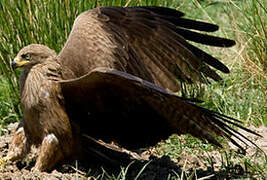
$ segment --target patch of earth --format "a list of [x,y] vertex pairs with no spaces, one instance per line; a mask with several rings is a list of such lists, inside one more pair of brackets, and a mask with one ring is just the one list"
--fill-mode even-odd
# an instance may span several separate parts
[[[194,174],[195,179],[202,177],[213,179],[235,177],[244,177],[244,167],[238,164],[234,165],[232,170],[227,173],[226,175],[225,170],[221,171],[222,161],[222,157],[221,153],[217,151],[205,152],[201,152],[197,155],[184,152],[176,159],[171,159],[167,156],[160,157],[155,154],[153,148],[148,151],[144,151],[141,155],[146,158],[151,157],[146,161],[137,161],[130,163],[127,167],[123,167],[125,172],[127,169],[127,179],[134,179],[141,170],[142,172],[138,179],[153,180],[171,179],[172,177],[176,178],[180,176],[186,171],[187,175]],[[116,169],[106,166],[102,169],[102,165],[90,164],[89,166],[76,161],[72,163],[60,165],[51,172],[42,172],[30,171],[34,164],[37,153],[37,149],[33,149],[30,154],[24,161],[15,163],[9,162],[6,163],[0,167],[0,179],[47,179],[51,180],[58,179],[66,180],[75,179],[96,179],[100,177],[99,179],[109,179],[108,175],[119,177],[118,173],[122,173],[121,168]],[[267,127],[262,126],[258,128],[250,127],[250,129],[259,133],[263,137],[257,137],[245,132],[241,132],[250,139],[266,153],[267,153]],[[12,137],[11,132],[15,130],[17,123],[9,124],[6,135],[0,136],[0,158],[5,157],[8,151],[8,145]],[[263,164],[266,160],[263,154],[258,151],[254,146],[248,146],[246,156],[252,160],[253,159],[256,163]],[[207,165],[207,161],[208,157],[212,162],[213,166]],[[231,149],[237,148],[230,144]],[[103,173],[104,169],[106,173]]]

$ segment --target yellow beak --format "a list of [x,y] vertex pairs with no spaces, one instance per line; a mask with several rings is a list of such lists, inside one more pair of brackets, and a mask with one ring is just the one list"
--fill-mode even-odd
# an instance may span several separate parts
[[18,58],[17,56],[12,62],[12,69],[17,69],[15,68],[21,67],[29,62],[28,60]]

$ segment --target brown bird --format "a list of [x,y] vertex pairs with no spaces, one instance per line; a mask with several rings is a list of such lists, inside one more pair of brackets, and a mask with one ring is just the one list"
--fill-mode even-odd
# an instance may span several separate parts
[[[204,83],[208,77],[217,81],[222,79],[211,67],[229,74],[228,68],[215,58],[189,43],[191,41],[212,46],[229,47],[236,43],[231,40],[199,33],[198,31],[212,32],[217,30],[218,26],[211,24],[183,18],[183,13],[172,9],[161,7],[135,7],[131,8],[111,7],[100,7],[85,12],[77,17],[65,46],[58,55],[54,51],[43,45],[33,44],[24,47],[18,54],[12,64],[13,68],[20,67],[24,68],[20,78],[20,87],[21,103],[24,114],[23,119],[15,133],[6,159],[13,161],[22,159],[29,152],[31,145],[40,146],[40,151],[34,169],[42,171],[51,170],[58,162],[68,159],[75,159],[81,152],[94,153],[107,160],[120,162],[120,158],[116,158],[118,153],[154,145],[161,140],[174,133],[181,134],[190,134],[200,139],[221,147],[215,136],[219,136],[227,138],[240,148],[244,149],[232,137],[239,139],[243,142],[251,141],[227,124],[234,125],[254,134],[257,134],[239,125],[240,121],[200,107],[194,104],[193,100],[182,98],[174,94],[179,88],[179,82],[194,83]],[[124,149],[116,148],[109,142],[115,142]]]

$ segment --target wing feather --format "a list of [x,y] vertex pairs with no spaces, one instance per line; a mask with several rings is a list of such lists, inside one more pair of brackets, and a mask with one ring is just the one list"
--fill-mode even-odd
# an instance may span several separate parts
[[[90,114],[98,113],[98,111],[103,113],[112,112],[108,117],[117,119],[108,128],[115,131],[119,127],[118,136],[113,136],[115,142],[122,137],[126,138],[131,145],[136,144],[137,148],[145,143],[146,136],[142,136],[139,140],[138,136],[132,141],[125,137],[132,136],[131,131],[124,122],[126,116],[128,121],[133,114],[135,114],[134,121],[131,128],[137,126],[139,134],[145,134],[151,138],[149,142],[156,142],[159,140],[153,138],[161,133],[167,135],[174,133],[183,134],[190,134],[202,140],[206,140],[211,143],[220,147],[220,143],[216,140],[217,136],[225,137],[231,141],[244,152],[242,145],[238,144],[235,139],[241,140],[245,145],[248,142],[255,145],[253,142],[230,126],[228,125],[233,125],[255,135],[259,135],[237,123],[238,121],[231,118],[195,105],[192,101],[178,96],[149,82],[124,72],[113,69],[101,68],[97,68],[86,75],[77,79],[64,81],[60,81],[67,108],[69,103],[73,107],[92,107],[85,104],[93,104],[93,109],[87,109]],[[153,124],[153,128],[146,128],[142,129],[139,124],[144,124],[143,117],[147,117],[145,123],[149,124]],[[148,112],[154,112],[151,114],[157,114],[158,120],[151,118]],[[157,127],[157,121],[159,121],[160,131],[154,131]],[[86,130],[85,134],[91,136],[92,131]],[[110,102],[114,96],[119,105],[114,102]],[[162,128],[164,124],[168,124],[167,129]],[[104,119],[101,124],[106,123],[108,119]],[[143,109],[142,113],[139,112],[138,108]],[[101,127],[92,127],[94,130]],[[88,96],[88,94],[94,94],[94,96]],[[97,118],[99,122],[102,118]],[[89,126],[94,126],[91,122]],[[122,129],[126,129],[125,133]],[[73,121],[78,121],[74,119]]]
[[[187,41],[193,41],[204,44],[222,47],[229,47],[234,45],[234,41],[189,30],[190,29],[207,32],[212,32],[218,30],[218,25],[182,18],[184,14],[176,10],[162,7],[147,7],[141,6],[139,7],[124,8],[118,7],[101,7],[83,13],[76,19],[71,33],[65,46],[58,56],[64,67],[63,78],[66,79],[78,77],[85,74],[98,67],[103,67],[112,68],[130,73],[148,81],[153,82],[162,87],[175,91],[179,90],[179,85],[175,78],[190,83],[206,82],[205,77],[211,78],[217,81],[222,79],[210,66],[223,72],[228,73],[229,69],[215,58],[192,45]],[[67,73],[76,75],[71,76]]]
[[[179,64],[176,66],[185,71],[184,75],[189,76],[187,82],[194,82],[199,81],[204,82],[200,73],[201,72],[208,77],[210,77],[216,80],[221,80],[220,76],[208,67],[201,58],[198,58],[198,51],[191,51],[190,44],[187,43],[185,39],[190,40],[205,44],[209,44],[215,46],[230,46],[234,44],[234,41],[223,38],[216,37],[202,34],[182,29],[171,22],[177,20],[177,17],[175,20],[170,17],[165,17],[161,15],[155,14],[142,8],[116,9],[110,8],[113,10],[109,11],[109,8],[104,8],[102,12],[107,16],[115,14],[124,10],[126,15],[126,17],[119,19],[110,19],[113,23],[121,26],[129,38],[130,45],[134,46],[138,46],[145,47],[142,49],[151,48],[151,44],[155,44],[158,48],[157,47],[157,52],[161,52],[166,49],[170,55],[171,54],[175,57],[171,57],[171,62]],[[205,23],[198,22],[194,24],[193,23],[192,27],[198,27],[199,24],[201,30],[201,26],[205,27]],[[170,50],[169,46],[175,46],[176,53]],[[161,57],[158,61],[164,62]],[[216,27],[211,25],[210,29],[215,28]],[[166,46],[162,47],[165,40]],[[170,62],[170,64],[168,68],[173,67]],[[190,66],[190,71],[186,69]],[[185,78],[180,80],[185,81]],[[179,74],[178,77],[182,77]],[[148,43],[145,42],[152,42]]]

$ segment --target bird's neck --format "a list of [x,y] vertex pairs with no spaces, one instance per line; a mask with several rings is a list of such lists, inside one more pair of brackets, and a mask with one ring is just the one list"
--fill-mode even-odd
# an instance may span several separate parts
[[32,68],[28,70],[26,69],[22,72],[21,76],[20,85],[20,91],[21,101],[23,109],[29,109],[34,106],[38,104],[39,100],[38,95],[39,94],[38,91],[40,90],[42,82],[44,79],[44,74],[35,69],[35,67]]
[[21,75],[20,80],[20,90],[21,102],[25,109],[26,107],[27,109],[39,104],[40,96],[45,85],[47,81],[56,81],[61,79],[60,71],[60,67],[59,64],[55,61],[46,61],[45,63],[39,64],[36,65],[29,69],[24,69],[24,70]]

